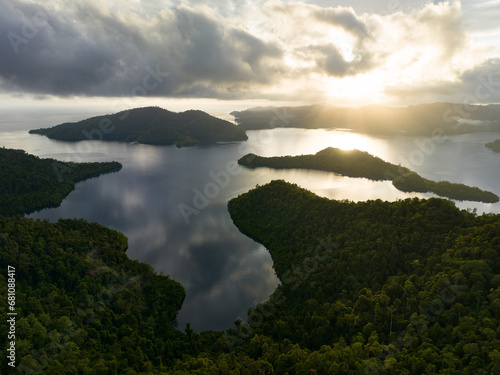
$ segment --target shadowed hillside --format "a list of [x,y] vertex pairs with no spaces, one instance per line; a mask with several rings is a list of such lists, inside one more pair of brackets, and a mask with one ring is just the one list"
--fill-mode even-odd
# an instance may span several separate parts
[[30,134],[41,134],[53,139],[69,141],[92,140],[135,142],[156,145],[170,145],[175,144],[179,147],[190,146],[198,144],[209,144],[219,142],[244,141],[247,137],[244,130],[227,121],[212,116],[204,112],[196,110],[191,110],[180,113],[173,112],[157,107],[146,107],[124,111],[114,114],[94,117],[74,123],[64,123],[51,128],[31,130]]

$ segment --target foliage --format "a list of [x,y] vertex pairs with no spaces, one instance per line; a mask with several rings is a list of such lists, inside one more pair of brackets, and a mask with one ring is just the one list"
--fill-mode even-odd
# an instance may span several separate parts
[[229,210],[236,225],[245,233],[265,245],[271,253],[276,271],[282,284],[268,302],[251,309],[248,324],[239,322],[229,333],[236,345],[236,351],[270,363],[277,374],[303,374],[312,369],[323,374],[373,373],[382,374],[436,373],[449,374],[486,374],[499,372],[498,344],[500,339],[498,310],[500,298],[500,217],[496,215],[477,216],[466,211],[460,211],[450,202],[436,198],[421,200],[416,198],[393,202],[372,201],[356,203],[324,199],[284,181],[274,181],[230,201]]
[[[168,277],[156,275],[151,266],[128,259],[126,254],[127,240],[124,235],[96,224],[80,220],[61,220],[55,224],[18,217],[8,218],[0,217],[0,268],[6,271],[8,265],[15,267],[17,327],[16,332],[16,364],[25,374],[60,373],[68,374],[95,373],[139,373],[171,363],[183,354],[194,354],[184,334],[174,328],[172,324],[185,296],[182,286]],[[0,356],[0,372],[7,373],[6,356]],[[2,319],[0,330],[7,333],[7,321]],[[1,303],[0,310],[2,316],[6,316],[6,303]],[[7,285],[4,271],[0,276],[1,285]],[[2,350],[7,345],[2,341]]]
[[391,180],[393,175],[410,171],[406,168],[389,163],[364,151],[354,150],[344,150],[330,147],[318,152],[314,155],[285,156],[281,157],[261,157],[254,154],[248,154],[239,159],[238,164],[250,167],[260,167],[262,166],[277,169],[288,169],[292,168],[321,170],[334,172],[345,176],[354,177],[363,177],[375,180]]
[[392,180],[395,187],[400,190],[407,192],[432,192],[440,196],[458,200],[464,200],[479,201],[487,203],[495,203],[499,201],[499,197],[491,192],[457,183],[451,183],[446,181],[436,182],[423,178],[416,173],[411,171],[407,168],[387,162],[366,152],[355,150],[347,151],[329,147],[313,155],[286,156],[280,157],[261,157],[254,154],[248,154],[239,159],[238,163],[250,168],[261,167],[267,167],[277,169],[294,168],[311,169],[329,171],[351,177],[363,177],[374,180]]
[[[239,320],[226,332],[193,332],[188,323],[184,333],[175,329],[175,318],[185,296],[182,286],[168,277],[155,274],[151,266],[127,258],[127,239],[120,233],[83,220],[36,221],[19,217],[0,217],[0,268],[16,267],[16,351],[18,371],[24,374],[319,374],[494,374],[500,372],[500,216],[475,214],[457,209],[452,202],[443,199],[353,202],[328,200],[284,181],[274,181],[231,200],[228,205],[232,219],[241,231],[266,246],[272,255],[275,270],[282,283],[268,300],[250,309],[247,322]],[[34,158],[14,150],[12,160],[19,158],[27,170]],[[0,373],[8,373],[7,356],[1,356]],[[0,323],[0,331],[7,332],[8,324],[5,318]],[[7,285],[6,273],[0,273],[0,285]],[[4,334],[0,342],[2,349],[9,348]],[[0,305],[0,314],[6,317],[6,303]],[[384,165],[379,158],[372,170]],[[367,157],[361,152],[359,160]]]
[[97,163],[84,163],[62,162],[52,159],[42,159],[19,150],[0,148],[0,214],[9,215],[20,213],[28,213],[49,206],[57,206],[74,188],[75,183],[99,175],[120,170],[122,166],[119,162]]
[[414,172],[410,172],[397,177],[393,181],[393,185],[400,190],[411,192],[432,192],[440,196],[446,197],[457,200],[464,200],[479,201],[487,203],[496,203],[499,201],[499,197],[495,194],[491,192],[482,190],[476,187],[470,187],[463,184],[456,183],[452,183],[445,181],[436,182],[423,178]]
[[68,141],[75,141],[91,139],[132,142],[156,145],[167,145],[176,144],[180,147],[193,145],[198,143],[205,144],[233,141],[242,141],[247,139],[245,131],[229,122],[212,116],[202,111],[192,110],[179,113],[171,112],[158,107],[147,107],[133,109],[110,115],[93,117],[74,123],[64,123],[51,128],[33,130],[29,133],[46,135],[50,138]]

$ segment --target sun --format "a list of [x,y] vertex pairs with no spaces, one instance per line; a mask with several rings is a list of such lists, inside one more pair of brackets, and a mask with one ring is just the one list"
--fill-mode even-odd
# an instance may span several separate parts
[[339,100],[343,102],[352,102],[352,104],[375,103],[379,103],[383,100],[384,82],[384,78],[382,72],[369,72],[371,73],[360,74],[350,77],[337,78],[333,77],[324,78],[323,90],[328,100]]

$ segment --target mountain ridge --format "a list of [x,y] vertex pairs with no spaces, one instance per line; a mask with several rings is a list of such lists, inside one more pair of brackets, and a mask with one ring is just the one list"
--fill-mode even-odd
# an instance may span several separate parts
[[480,131],[489,131],[500,132],[500,105],[469,105],[449,103],[430,103],[399,107],[395,107],[374,104],[361,107],[337,107],[333,105],[315,105],[291,107],[256,108],[232,112],[236,123],[246,130],[268,129],[275,127],[315,129],[323,128],[330,129],[347,128],[364,133],[375,134],[386,134],[405,133],[409,135],[430,136],[438,129],[445,134],[459,134]]

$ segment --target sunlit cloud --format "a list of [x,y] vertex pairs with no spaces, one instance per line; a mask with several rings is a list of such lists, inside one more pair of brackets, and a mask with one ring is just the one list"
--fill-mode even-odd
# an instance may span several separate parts
[[[43,96],[120,97],[144,96],[148,97],[241,99],[324,100],[344,104],[360,104],[374,102],[441,100],[448,87],[464,92],[470,88],[462,76],[499,56],[498,29],[490,14],[498,14],[498,2],[471,2],[464,5],[458,2],[392,4],[390,8],[385,2],[374,2],[369,7],[357,2],[345,7],[338,2],[298,2],[279,0],[260,1],[230,0],[217,2],[212,0],[198,1],[87,0],[76,4],[55,0],[42,3],[1,0],[0,28],[2,56],[0,60],[0,93],[13,96],[23,94]],[[422,96],[419,88],[433,88]]]

